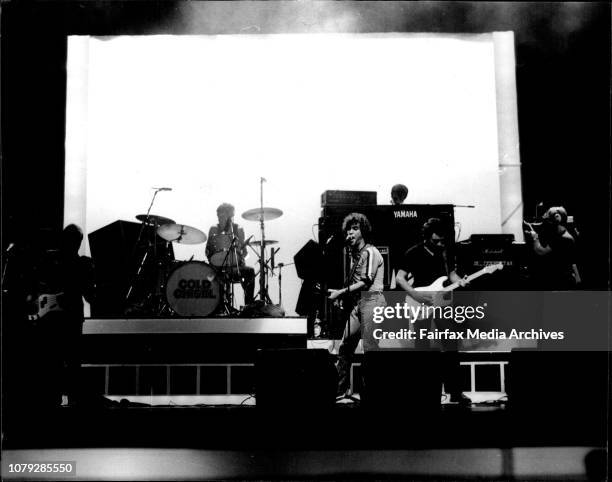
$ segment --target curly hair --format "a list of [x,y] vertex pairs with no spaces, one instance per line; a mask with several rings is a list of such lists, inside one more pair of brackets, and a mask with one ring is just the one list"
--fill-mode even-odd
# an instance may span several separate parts
[[427,240],[432,234],[436,234],[442,237],[446,237],[447,233],[444,225],[440,219],[436,217],[432,217],[427,220],[423,225],[422,230],[423,239]]
[[353,224],[358,224],[362,235],[364,239],[368,239],[370,234],[372,230],[371,225],[369,221],[366,216],[360,213],[353,212],[347,215],[344,219],[342,225],[342,231],[344,235]]
[[549,208],[546,212],[543,217],[544,220],[547,220],[551,218],[556,214],[559,214],[561,217],[561,225],[564,226],[568,223],[567,222],[568,217],[566,209],[562,206],[554,206]]
[[229,217],[233,217],[235,212],[235,209],[233,205],[228,203],[223,203],[217,207],[217,214],[222,213],[226,213]]

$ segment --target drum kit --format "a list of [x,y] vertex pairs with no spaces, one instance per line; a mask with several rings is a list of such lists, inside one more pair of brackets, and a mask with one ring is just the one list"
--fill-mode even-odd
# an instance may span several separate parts
[[[143,275],[142,269],[148,256],[153,258],[157,273],[157,280],[151,293],[146,293],[145,300],[137,300],[138,311],[143,314],[157,316],[177,315],[182,316],[235,315],[241,313],[234,306],[233,284],[240,281],[242,257],[238,238],[232,233],[221,232],[208,239],[208,263],[201,261],[175,261],[166,255],[171,249],[159,250],[157,240],[147,243],[153,248],[146,250],[135,273],[126,296],[127,306],[134,306],[132,298],[133,287]],[[271,247],[279,242],[265,239],[265,222],[278,218],[283,214],[280,209],[263,207],[263,194],[260,207],[242,212],[242,219],[260,223],[261,240],[247,240],[244,245],[252,250],[258,256],[259,272],[259,291],[256,296],[265,304],[272,303],[268,293],[268,277],[275,270],[274,257],[279,249]],[[207,242],[207,235],[197,228],[177,223],[173,219],[149,213],[135,216],[142,224],[136,245],[140,243],[145,226],[151,228],[152,236],[161,238],[169,249],[172,244],[196,245]],[[281,294],[280,276],[279,278],[279,305]],[[270,258],[266,256],[269,247]],[[282,262],[277,266],[282,270]],[[152,200],[149,211],[153,204]]]

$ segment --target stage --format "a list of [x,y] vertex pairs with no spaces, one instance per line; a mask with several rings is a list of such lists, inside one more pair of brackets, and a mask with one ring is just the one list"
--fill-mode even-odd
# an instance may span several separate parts
[[425,364],[428,353],[379,352],[378,371],[370,381],[382,380],[381,392],[368,400],[362,367],[366,357],[359,348],[350,372],[354,397],[334,401],[336,385],[328,385],[340,340],[307,339],[306,318],[192,318],[142,319],[87,319],[83,327],[84,341],[82,375],[89,393],[76,403],[64,397],[64,405],[52,407],[44,387],[53,387],[44,372],[21,370],[22,376],[33,376],[28,394],[13,393],[11,416],[4,419],[3,478],[20,477],[7,472],[10,463],[76,461],[76,480],[156,480],[350,478],[358,477],[412,480],[466,480],[476,478],[491,480],[591,480],[587,474],[603,470],[606,440],[605,381],[605,353],[522,353],[504,352],[458,353],[463,393],[473,402],[469,407],[450,402],[441,385],[427,382],[437,372]]
[[266,411],[252,405],[252,398],[234,396],[211,397],[151,397],[148,404],[118,397],[108,397],[95,407],[64,407],[49,411],[35,411],[7,421],[3,455],[3,475],[7,474],[8,463],[37,461],[77,461],[77,480],[97,479],[146,480],[195,480],[229,478],[324,478],[379,477],[418,480],[458,480],[476,477],[492,480],[588,480],[586,464],[602,463],[600,450],[605,444],[605,425],[586,412],[567,414],[561,424],[556,415],[515,413],[505,405],[476,404],[470,408],[444,404],[438,412],[425,414],[412,412],[408,399],[404,410],[372,411],[357,403],[339,403],[328,410],[295,408],[294,400],[286,399],[282,410]]

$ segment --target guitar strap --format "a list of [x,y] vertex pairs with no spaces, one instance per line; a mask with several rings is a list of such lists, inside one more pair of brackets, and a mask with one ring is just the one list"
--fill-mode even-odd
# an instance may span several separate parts
[[[352,266],[350,272],[347,277],[345,283],[345,288],[347,288],[351,285],[351,281],[356,271],[359,261],[361,257],[361,253],[369,246],[366,242],[356,255],[351,255]],[[348,297],[351,299],[351,302],[354,303],[352,295]]]

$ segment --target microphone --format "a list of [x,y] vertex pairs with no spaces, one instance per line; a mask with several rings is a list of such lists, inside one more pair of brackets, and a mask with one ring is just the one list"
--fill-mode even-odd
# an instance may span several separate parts
[[172,188],[170,187],[153,187],[152,189],[159,191],[172,191]]
[[538,214],[539,208],[540,208],[544,206],[544,203],[542,202],[538,202],[540,203],[536,204],[535,211],[535,216],[536,220],[538,218]]

